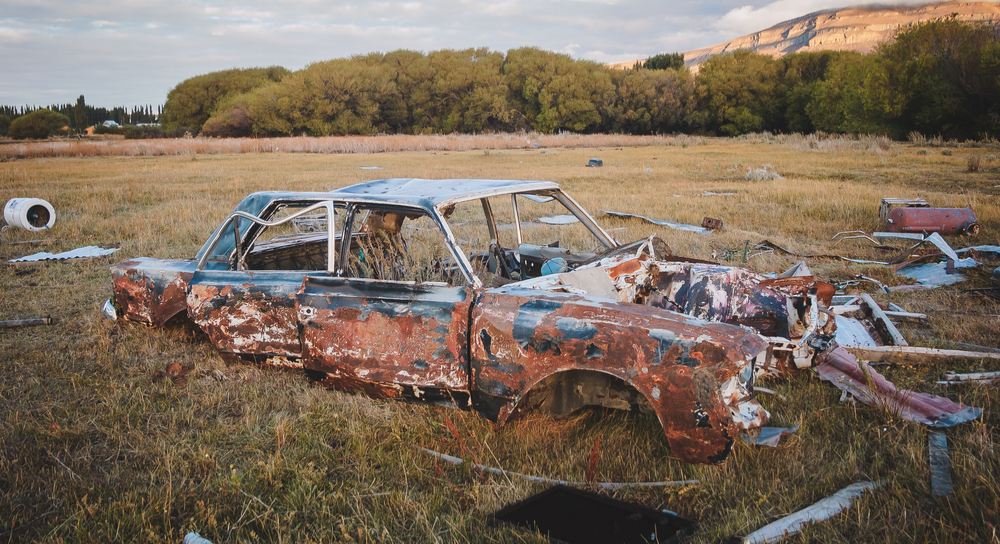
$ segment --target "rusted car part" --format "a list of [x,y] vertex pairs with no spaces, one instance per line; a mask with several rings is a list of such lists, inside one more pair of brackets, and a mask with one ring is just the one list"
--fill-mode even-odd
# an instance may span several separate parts
[[48,317],[42,318],[8,320],[0,321],[0,329],[16,328],[34,326],[47,325],[51,325],[53,321],[51,317],[47,316]]
[[[187,285],[194,273],[197,263],[190,260],[140,258],[123,262],[111,268],[113,284],[113,302],[116,315],[126,319],[152,325],[161,325],[174,316],[187,311],[186,296]],[[109,313],[106,305],[105,314]]]
[[723,225],[723,220],[706,216],[703,219],[701,225],[704,228],[710,230],[717,230],[722,229]]
[[893,209],[889,212],[886,219],[888,231],[893,232],[918,233],[931,233],[936,232],[953,235],[961,234],[968,235],[975,235],[979,233],[981,228],[973,211],[968,208],[939,208],[917,207],[902,207]]
[[925,424],[932,427],[949,427],[979,418],[983,409],[970,407],[939,396],[900,389],[886,379],[865,362],[861,362],[840,345],[817,354],[815,370],[821,378],[832,383],[840,389],[847,392],[866,404],[881,407],[907,420]]
[[486,417],[504,423],[517,409],[534,408],[561,415],[589,404],[629,410],[651,410],[658,415],[674,456],[689,462],[721,462],[728,455],[739,429],[754,429],[764,423],[769,416],[751,395],[753,366],[749,361],[767,346],[758,336],[736,327],[701,320],[645,306],[619,304],[578,295],[509,287],[482,294],[473,306],[471,356],[474,385],[473,406]]

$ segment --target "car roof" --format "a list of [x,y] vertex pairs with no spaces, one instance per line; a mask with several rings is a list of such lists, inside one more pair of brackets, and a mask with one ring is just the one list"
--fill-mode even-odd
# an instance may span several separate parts
[[360,183],[331,191],[333,195],[345,198],[362,198],[368,201],[413,205],[425,208],[438,207],[463,201],[511,193],[559,190],[558,184],[548,181],[477,179],[443,179],[391,178]]

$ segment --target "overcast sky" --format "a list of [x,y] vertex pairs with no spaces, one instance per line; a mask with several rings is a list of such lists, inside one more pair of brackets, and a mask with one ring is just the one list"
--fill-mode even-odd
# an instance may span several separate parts
[[[823,0],[691,0],[680,2],[648,0],[447,0],[359,2],[332,0],[265,1],[187,0],[0,0],[0,105],[45,105],[72,102],[82,93],[88,104],[104,107],[163,104],[170,89],[188,77],[224,69],[279,65],[295,71],[313,62],[371,52],[407,49],[424,51],[486,47],[498,52],[529,45],[601,62],[618,62],[644,58],[659,53],[686,51],[739,37],[814,11],[876,2]],[[923,1],[887,2],[882,3],[927,3]]]

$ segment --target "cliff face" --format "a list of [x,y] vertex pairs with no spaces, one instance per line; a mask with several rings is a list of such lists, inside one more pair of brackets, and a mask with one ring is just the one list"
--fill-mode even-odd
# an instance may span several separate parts
[[[1000,23],[1000,4],[985,2],[946,2],[919,6],[867,6],[815,12],[799,18],[780,23],[768,29],[712,46],[684,52],[686,66],[697,66],[712,56],[732,52],[739,49],[748,49],[778,57],[801,51],[848,50],[867,53],[880,43],[891,40],[901,28],[913,26],[921,22],[945,19],[955,13],[958,20]],[[630,68],[636,61],[611,65],[622,68]]]

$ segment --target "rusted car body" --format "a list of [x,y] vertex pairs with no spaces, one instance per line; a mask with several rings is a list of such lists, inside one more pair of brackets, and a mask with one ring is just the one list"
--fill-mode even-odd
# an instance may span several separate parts
[[[803,340],[832,321],[820,312],[821,301],[833,292],[810,277],[770,280],[747,270],[675,257],[657,237],[622,246],[555,183],[526,181],[389,179],[363,183],[327,193],[264,192],[248,196],[221,224],[193,260],[134,259],[112,266],[114,297],[104,306],[107,315],[157,326],[176,316],[186,316],[199,326],[227,360],[298,367],[331,388],[362,392],[375,397],[445,404],[476,412],[500,424],[526,408],[562,414],[590,405],[656,413],[675,457],[693,463],[719,463],[726,458],[738,433],[758,429],[770,417],[753,396],[754,373],[803,365],[816,349]],[[530,219],[538,206],[553,206],[576,217],[581,250],[545,238],[546,243],[526,244],[528,235],[571,237],[565,227],[548,227]],[[289,233],[287,227],[317,213],[324,216],[313,231]]]

